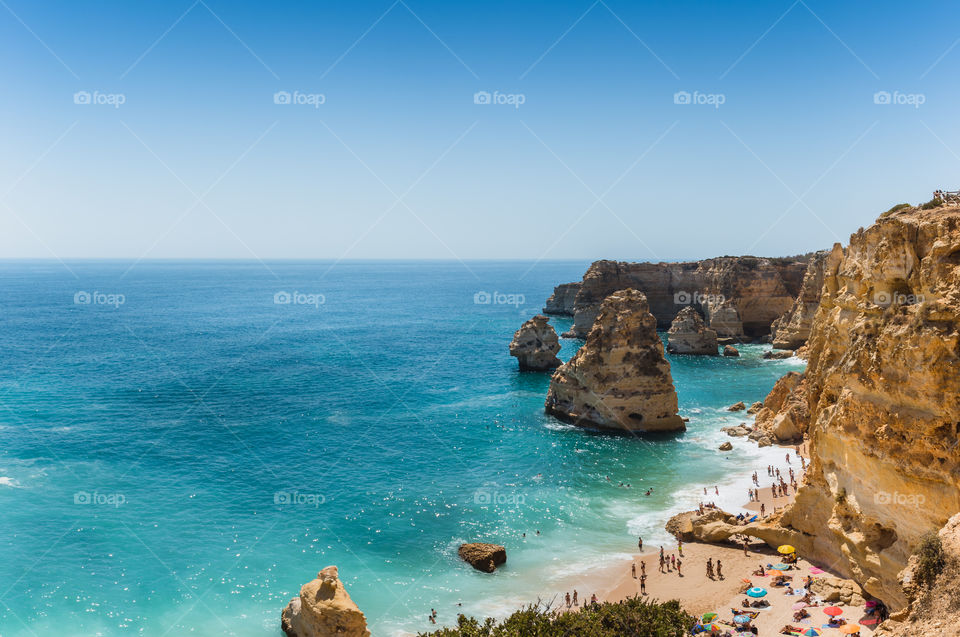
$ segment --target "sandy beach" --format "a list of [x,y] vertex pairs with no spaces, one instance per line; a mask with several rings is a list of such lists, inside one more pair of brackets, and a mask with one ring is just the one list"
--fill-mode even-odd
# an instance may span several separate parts
[[[650,600],[664,601],[677,599],[690,614],[698,616],[712,612],[719,614],[716,622],[733,632],[732,609],[744,610],[741,604],[748,597],[742,592],[751,587],[760,587],[769,591],[763,599],[770,605],[762,608],[750,608],[758,615],[752,622],[760,635],[778,635],[783,627],[789,625],[805,630],[812,628],[822,630],[824,635],[843,635],[839,629],[824,627],[829,619],[822,609],[830,604],[808,607],[809,617],[799,620],[794,619],[794,605],[798,603],[803,593],[795,594],[793,590],[801,588],[806,577],[820,578],[838,576],[823,569],[823,565],[812,564],[801,556],[793,568],[785,573],[794,586],[772,586],[773,577],[779,572],[768,567],[782,562],[782,556],[759,540],[748,542],[746,553],[742,546],[696,543],[682,543],[682,557],[676,543],[662,547],[668,564],[674,556],[682,562],[680,572],[672,567],[659,570],[659,546],[648,546],[629,560],[585,578],[578,590],[578,600],[583,605],[595,593],[601,601],[616,601],[641,595],[641,573],[646,572],[645,594]],[[770,485],[775,478],[769,476],[765,467],[758,467],[759,498],[744,504],[742,509],[759,513],[762,504],[767,516],[793,501],[795,491],[791,487],[788,495],[774,497]],[[802,482],[803,472],[793,447],[783,447],[785,457],[774,469],[779,469],[788,483],[789,469],[793,467],[798,484]],[[843,617],[849,622],[857,622],[864,617],[864,607],[843,607]],[[707,577],[706,566],[708,558],[722,565],[722,576]],[[873,626],[862,625],[860,635],[869,635],[873,630]],[[707,487],[708,494],[702,497],[708,504],[711,500],[712,488]],[[765,572],[763,576],[753,574],[762,567]],[[692,484],[691,489],[702,489],[706,487]],[[785,458],[789,452],[791,460],[789,465]],[[636,567],[636,578],[630,569]]]

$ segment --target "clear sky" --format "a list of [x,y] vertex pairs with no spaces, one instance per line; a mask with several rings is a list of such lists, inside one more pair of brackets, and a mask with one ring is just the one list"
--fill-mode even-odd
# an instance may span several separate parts
[[607,258],[653,260],[740,254],[783,255],[829,247],[896,203],[927,201],[933,188],[960,189],[959,6],[956,2],[740,1],[497,1],[243,2],[236,0],[0,0],[0,257],[236,258]]

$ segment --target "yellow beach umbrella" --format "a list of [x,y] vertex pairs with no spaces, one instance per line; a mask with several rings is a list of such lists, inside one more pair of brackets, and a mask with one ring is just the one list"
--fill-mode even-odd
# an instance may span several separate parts
[[779,553],[784,554],[790,554],[796,551],[795,547],[788,545],[782,545],[777,548]]

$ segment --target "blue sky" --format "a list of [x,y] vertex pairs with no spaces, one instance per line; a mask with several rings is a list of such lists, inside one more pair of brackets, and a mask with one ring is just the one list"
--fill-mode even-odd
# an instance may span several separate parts
[[[840,242],[895,203],[926,201],[934,188],[960,189],[960,121],[957,117],[958,21],[960,6],[947,2],[627,2],[620,0],[572,2],[243,2],[219,0],[146,2],[2,0],[0,9],[0,253],[3,257],[228,258],[542,258],[659,260],[732,254],[793,255]],[[475,94],[485,91],[507,103],[475,103]],[[279,91],[302,103],[274,103]]]

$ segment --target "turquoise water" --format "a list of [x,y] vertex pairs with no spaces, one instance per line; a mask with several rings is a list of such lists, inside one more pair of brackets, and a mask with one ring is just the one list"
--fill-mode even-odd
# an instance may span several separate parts
[[[670,513],[697,503],[703,484],[720,484],[721,502],[733,508],[746,500],[746,472],[766,464],[764,451],[735,441],[734,453],[721,454],[719,427],[744,420],[722,409],[733,402],[760,400],[784,372],[802,367],[799,361],[761,361],[762,346],[743,346],[741,358],[671,357],[683,415],[691,417],[687,434],[640,439],[593,434],[559,423],[541,413],[549,376],[518,371],[506,348],[515,329],[540,308],[556,283],[579,279],[587,263],[531,263],[181,263],[77,263],[0,263],[0,357],[0,633],[5,637],[36,635],[225,635],[278,637],[280,611],[301,585],[334,563],[354,599],[365,612],[375,636],[427,629],[426,614],[436,607],[441,623],[453,623],[457,612],[502,614],[538,596],[549,596],[592,569],[630,553],[640,532],[649,545],[664,540],[663,523]],[[506,544],[509,563],[492,576],[475,572],[455,557],[460,542],[486,540]],[[480,291],[500,293],[488,304],[474,302]],[[571,356],[579,342],[564,340],[561,359]],[[274,302],[277,292],[300,293],[287,304]],[[568,330],[571,320],[553,318],[558,331]]]

